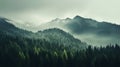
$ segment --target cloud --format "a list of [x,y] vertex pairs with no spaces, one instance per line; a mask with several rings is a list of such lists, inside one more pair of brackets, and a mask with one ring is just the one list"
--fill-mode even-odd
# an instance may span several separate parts
[[[36,2],[40,0],[0,0],[0,7],[1,11],[9,12],[10,10],[10,12],[21,11],[31,9],[38,7],[39,3],[41,6],[41,2]],[[40,7],[40,6],[39,5],[39,7]]]
[[[120,24],[119,21],[120,23],[119,17],[120,17],[119,13],[120,11],[120,7],[119,9],[120,3],[119,5],[120,1],[118,0],[0,0],[0,16],[1,16],[13,19],[17,19],[30,22],[30,21],[35,23],[35,24],[39,22],[41,24],[43,22],[49,21],[56,18],[75,17],[73,16],[78,15],[80,15],[84,17],[92,18],[98,20],[116,22],[118,24]],[[39,18],[41,19],[38,19]]]
[[79,7],[80,7],[80,10],[82,8],[85,1],[81,0],[0,0],[0,7],[1,11],[10,12],[8,11],[13,12],[17,11],[30,10],[43,10],[41,9],[51,10],[58,11],[56,10],[61,11],[65,11],[69,9],[71,9],[71,10],[76,8]]
[[87,0],[0,0],[0,16],[6,17],[11,19],[22,20],[26,22],[26,21],[31,23],[32,22],[36,24],[40,24],[44,22],[47,22],[53,19],[58,18],[65,18],[66,16],[70,16],[72,12],[73,13],[82,12],[85,8],[86,4],[85,4]]

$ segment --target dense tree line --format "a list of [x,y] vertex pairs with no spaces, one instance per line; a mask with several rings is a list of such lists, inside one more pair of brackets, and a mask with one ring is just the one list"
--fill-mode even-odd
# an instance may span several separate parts
[[[71,35],[70,34],[63,31],[64,30],[56,29],[56,28],[40,31],[36,33],[35,33],[21,29],[18,28],[12,24],[6,21],[10,21],[4,18],[0,18],[0,67],[120,67],[120,46],[117,45],[119,44],[113,45],[109,45],[105,47],[97,47],[89,46],[81,41],[75,38]],[[68,26],[71,31],[72,32],[76,33],[80,33],[86,31],[86,30],[89,31],[88,33],[94,30],[96,31],[97,33],[99,29],[99,36],[102,34],[108,34],[108,32],[111,32],[110,36],[111,35],[116,35],[113,37],[119,37],[119,30],[119,26],[117,26],[106,23],[98,24],[97,22],[97,28],[96,25],[93,25],[95,21],[90,19],[84,20],[85,19],[78,16],[76,16],[72,22],[74,22],[75,23],[71,23],[71,20]],[[90,24],[92,20],[92,25]],[[82,22],[80,21],[84,21],[84,23]],[[77,24],[81,23],[80,24],[80,25]],[[112,30],[111,28],[112,26]]]
[[48,40],[42,39],[32,39],[21,37],[13,37],[9,36],[6,34],[0,33],[1,37],[0,38],[0,67],[119,67],[120,65],[120,46],[117,45],[117,44],[113,46],[110,45],[105,47],[95,47],[89,46],[85,49],[75,51],[70,49],[71,48],[66,47],[63,45],[59,45],[59,43],[53,43],[46,41]]

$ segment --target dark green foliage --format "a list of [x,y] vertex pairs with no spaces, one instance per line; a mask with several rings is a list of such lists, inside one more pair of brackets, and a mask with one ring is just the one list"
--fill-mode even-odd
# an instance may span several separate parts
[[[64,32],[64,31],[57,29],[56,28],[38,32],[39,33],[34,33],[23,30],[17,28],[12,25],[6,24],[6,23],[4,20],[0,20],[0,24],[2,24],[6,26],[0,26],[0,67],[120,67],[120,46],[117,45],[117,44],[114,46],[109,46],[97,48],[96,47],[88,46],[85,50],[85,48],[87,44],[83,43],[79,40],[74,38],[74,37],[69,34]],[[10,28],[7,28],[7,25],[10,26]],[[5,24],[3,23],[5,22]],[[4,29],[5,28],[7,29]],[[30,35],[27,35],[28,34]]]
[[[69,57],[67,53],[71,51],[73,52],[77,50],[81,50],[83,46],[84,49],[86,45],[87,44],[82,43],[80,40],[76,39],[72,36],[69,34],[64,32],[64,31],[57,29],[49,29],[51,30],[47,30],[40,32],[36,33],[32,33],[33,37],[27,37],[23,35],[20,35],[16,33],[16,35],[11,32],[10,32],[6,30],[4,31],[0,30],[0,67],[31,67],[47,67],[52,66],[50,67],[62,66],[60,65],[64,66],[64,65],[68,59],[68,57]],[[17,30],[21,33],[22,33],[19,29]]]
[[109,46],[98,48],[90,46],[87,48],[83,50],[79,50],[77,51],[71,50],[67,48],[63,45],[59,46],[59,45],[55,43],[51,43],[47,41],[44,39],[32,39],[20,37],[12,37],[5,34],[0,33],[1,36],[0,41],[0,67],[119,67],[120,65],[120,48],[117,44],[114,46]]
[[[11,36],[10,37],[15,39],[12,40],[16,42],[17,41],[19,40],[16,40],[16,38],[20,40],[20,41],[16,43],[22,43],[22,45],[25,44],[21,42],[23,42],[27,39],[28,40],[30,39],[31,40],[30,44],[35,45],[40,45],[46,48],[58,49],[59,48],[55,48],[58,46],[62,48],[65,47],[70,50],[79,50],[79,48],[82,49],[86,48],[87,44],[82,42],[79,40],[75,38],[71,35],[70,34],[65,32],[62,30],[56,28],[44,30],[45,31],[41,31],[34,33],[26,30],[20,29],[12,24],[8,22],[9,20],[4,18],[0,18],[0,31],[1,35],[0,36],[3,36],[7,38],[7,36]],[[26,41],[24,42],[27,44],[30,42]],[[54,44],[54,46],[50,46],[52,45]],[[7,39],[10,40],[12,39]]]

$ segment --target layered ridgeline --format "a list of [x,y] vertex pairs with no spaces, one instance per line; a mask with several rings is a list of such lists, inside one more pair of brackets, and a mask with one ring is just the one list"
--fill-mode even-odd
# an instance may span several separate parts
[[12,24],[8,22],[10,21],[11,21],[11,20],[4,18],[0,18],[0,33],[3,33],[13,37],[19,36],[19,37],[23,36],[21,37],[30,37],[31,34],[32,36],[32,32],[28,31],[18,28]]
[[[43,65],[40,63],[47,63],[42,60],[48,61],[47,60],[47,59],[45,60],[46,57],[51,55],[51,58],[58,55],[58,51],[60,53],[61,57],[65,55],[66,55],[66,51],[69,52],[74,52],[85,49],[87,46],[87,44],[82,42],[74,37],[68,33],[67,33],[62,30],[56,28],[50,29],[45,30],[34,33],[26,30],[20,29],[9,22],[9,20],[4,18],[0,18],[0,67],[10,67],[8,66],[15,67],[35,67],[36,64],[41,65]],[[43,60],[39,59],[42,58]],[[34,66],[31,65],[35,64],[34,65]]]
[[[74,37],[68,33],[67,33],[62,30],[55,28],[39,31],[35,33],[21,29],[8,22],[11,21],[2,17],[0,20],[0,67],[120,67],[120,45],[119,47],[117,43],[115,46],[109,46],[97,48],[95,47],[87,46],[87,44],[82,42]],[[82,50],[83,49],[85,50]]]
[[52,28],[59,28],[64,30],[68,32],[82,41],[87,42],[89,44],[97,46],[105,46],[111,44],[120,44],[120,25],[113,24],[106,22],[99,22],[95,20],[87,18],[79,17],[81,16],[77,16],[72,19],[68,18],[64,19],[58,19],[58,18],[54,20],[52,20],[52,21],[45,24],[40,25],[38,28],[42,30]]
[[[12,24],[8,22],[10,21],[9,20],[4,18],[1,18],[0,21],[0,46],[3,47],[1,46],[5,46],[9,45],[14,46],[14,44],[18,46],[22,47],[24,48],[22,49],[27,49],[27,48],[36,46],[44,48],[50,50],[65,50],[63,49],[70,50],[79,50],[84,49],[87,45],[87,44],[82,42],[79,40],[75,38],[71,35],[70,34],[65,32],[62,30],[56,28],[44,30],[45,31],[41,31],[34,33],[26,30],[20,29]],[[23,47],[24,45],[26,47]]]

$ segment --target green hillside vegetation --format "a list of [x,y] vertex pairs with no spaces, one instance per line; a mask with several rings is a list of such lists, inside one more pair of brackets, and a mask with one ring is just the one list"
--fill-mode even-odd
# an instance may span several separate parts
[[[82,50],[74,51],[69,49],[62,45],[60,46],[56,44],[52,43],[52,44],[48,42],[45,40],[35,40],[23,38],[13,38],[6,35],[4,39],[3,36],[0,39],[0,67],[119,67],[120,65],[120,47],[118,45],[112,46],[103,47],[99,48],[94,48],[90,46],[87,48]],[[37,44],[39,43],[40,45]]]
[[56,28],[50,29],[45,30],[34,33],[32,32],[20,29],[9,23],[8,23],[2,19],[2,21],[0,18],[0,67],[120,67],[120,46],[117,45],[119,44],[114,45],[110,45],[105,47],[96,47],[88,46],[88,44],[84,43],[81,41],[75,38],[71,35],[70,34],[65,32],[62,30]]

